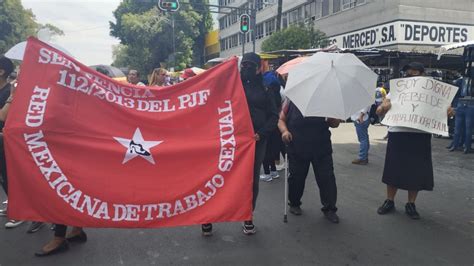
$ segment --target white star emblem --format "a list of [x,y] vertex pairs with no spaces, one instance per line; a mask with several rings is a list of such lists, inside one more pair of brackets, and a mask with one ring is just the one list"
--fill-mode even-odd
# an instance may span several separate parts
[[152,148],[162,143],[164,141],[144,141],[143,137],[139,128],[137,128],[134,134],[132,139],[128,139],[117,137],[113,138],[122,145],[127,148],[126,154],[122,164],[124,164],[136,157],[139,156],[143,158],[152,164],[156,164],[150,151]]

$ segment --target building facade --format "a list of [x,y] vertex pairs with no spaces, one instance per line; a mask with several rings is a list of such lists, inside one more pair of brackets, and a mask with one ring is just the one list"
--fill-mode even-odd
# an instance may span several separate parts
[[[282,29],[294,24],[305,23],[312,23],[318,29],[326,33],[332,43],[336,44],[340,48],[362,49],[367,48],[381,48],[402,51],[432,51],[442,45],[474,40],[474,0],[468,0],[304,0],[283,0],[283,10],[281,24]],[[221,11],[229,13],[218,15],[221,57],[242,54],[242,42],[245,41],[247,51],[252,51],[251,33],[244,38],[239,31],[239,17],[242,11],[221,8]],[[277,1],[254,0],[257,11],[257,15],[255,31],[256,39],[256,51],[260,53],[262,42],[276,31]],[[219,5],[245,8],[249,6],[251,1],[235,0],[219,0]]]

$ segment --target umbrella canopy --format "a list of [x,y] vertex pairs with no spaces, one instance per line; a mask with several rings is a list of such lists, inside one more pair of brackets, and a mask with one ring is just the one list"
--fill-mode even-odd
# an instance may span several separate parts
[[[107,73],[106,75],[112,78],[125,78],[126,76],[121,70],[113,66],[107,65],[94,65],[88,66],[96,71],[100,70],[101,70]],[[100,72],[102,71],[98,71]]]
[[[25,53],[26,47],[27,42],[25,41],[17,44],[11,48],[5,53],[5,57],[6,57],[13,60],[18,60],[22,61]],[[72,56],[67,50],[60,46],[55,44],[50,43],[46,43],[49,45],[59,50],[72,57]]]
[[310,57],[290,70],[288,80],[286,85],[285,94],[298,108],[304,116],[329,117],[333,118],[346,119],[353,114],[374,103],[374,91],[377,79],[377,75],[353,54],[346,53],[342,54],[320,52]]
[[201,73],[205,72],[205,70],[201,68],[195,67],[193,67],[191,68],[193,72],[197,75],[201,74]]
[[288,74],[290,69],[299,64],[305,61],[308,57],[297,57],[297,58],[290,60],[285,63],[279,67],[279,68],[275,71],[281,75],[285,75]]

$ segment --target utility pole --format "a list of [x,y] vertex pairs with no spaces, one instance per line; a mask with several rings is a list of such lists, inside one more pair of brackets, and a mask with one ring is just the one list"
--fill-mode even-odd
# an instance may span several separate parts
[[242,38],[242,57],[245,53],[245,49],[246,37],[246,33],[243,33],[241,34]]
[[255,54],[256,48],[256,16],[257,12],[256,7],[256,0],[251,0],[250,3],[251,21],[251,30],[253,47],[253,51]]
[[276,27],[276,31],[280,31],[281,27],[282,11],[283,0],[278,0],[277,16]]
[[173,67],[173,72],[176,66],[176,54],[175,37],[175,18],[174,14],[171,14],[171,18],[172,18],[171,22],[172,26],[172,37],[173,55],[173,61],[172,59]]
[[158,3],[158,7],[164,12],[169,12],[171,17],[172,37],[172,43],[173,49],[172,60],[173,70],[172,68],[173,72],[176,66],[176,57],[175,36],[175,18],[174,13],[178,11],[180,7],[180,4],[178,0],[159,0]]

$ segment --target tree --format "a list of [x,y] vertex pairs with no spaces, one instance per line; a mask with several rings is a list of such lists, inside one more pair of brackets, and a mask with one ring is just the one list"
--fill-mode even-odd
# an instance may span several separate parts
[[16,44],[25,40],[30,36],[35,36],[39,29],[46,28],[51,32],[51,35],[57,35],[61,36],[65,34],[61,29],[51,24],[40,24],[35,21],[35,17],[32,11],[23,7],[20,0],[0,0],[0,54],[4,54],[7,50]]
[[[212,26],[212,20],[210,20],[209,11],[207,7],[202,5],[208,1],[194,1],[190,3],[182,3],[179,11],[175,13],[166,13],[159,10],[156,5],[156,1],[150,2],[145,2],[141,0],[124,0],[114,12],[116,23],[110,23],[111,31],[111,35],[120,39],[122,46],[116,49],[114,56],[115,60],[113,64],[120,67],[130,67],[138,70],[143,73],[148,73],[154,68],[165,64],[178,70],[183,69],[194,62],[198,62],[202,57],[202,53],[204,49],[204,36]],[[172,59],[173,51],[176,51],[174,60]]]
[[51,24],[47,23],[45,24],[38,24],[37,28],[40,29],[45,28],[49,30],[52,34],[54,37],[54,35],[59,36],[65,36],[64,31],[63,31],[59,28]]
[[26,10],[22,5],[20,0],[4,0],[0,2],[0,54],[4,53],[10,48],[14,45],[24,40],[28,37],[34,35],[37,29],[37,25],[35,21],[35,18],[31,10]]
[[262,43],[262,50],[265,52],[280,50],[291,49],[309,49],[313,48],[324,47],[328,45],[329,41],[324,33],[316,29],[314,29],[313,25],[293,25],[281,31],[273,33],[271,36]]

